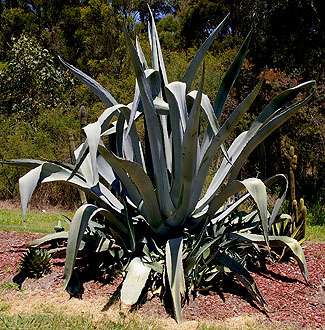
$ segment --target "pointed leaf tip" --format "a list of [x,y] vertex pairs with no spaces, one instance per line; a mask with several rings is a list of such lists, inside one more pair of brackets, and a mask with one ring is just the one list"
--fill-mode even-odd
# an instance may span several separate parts
[[229,17],[229,12],[228,14],[217,27],[209,36],[204,42],[199,49],[186,70],[186,71],[182,79],[182,81],[186,83],[187,89],[188,90],[190,90],[192,84],[195,77],[197,71],[206,53],[212,44],[218,34],[223,27],[225,23]]

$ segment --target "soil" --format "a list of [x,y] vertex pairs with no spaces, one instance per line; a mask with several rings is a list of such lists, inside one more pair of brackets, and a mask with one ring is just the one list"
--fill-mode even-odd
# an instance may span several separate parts
[[[301,329],[306,328],[325,328],[325,244],[307,242],[304,247],[305,254],[309,272],[309,283],[306,284],[296,263],[269,264],[267,273],[261,274],[253,273],[257,285],[267,302],[267,313],[263,312],[249,300],[248,294],[240,286],[229,288],[223,293],[211,293],[207,295],[200,295],[184,307],[184,317],[188,320],[200,320],[204,321],[215,320],[221,321],[240,316],[262,316],[264,321],[269,324],[279,324],[291,326]],[[35,234],[8,232],[0,232],[0,283],[10,282],[15,273],[21,256],[26,249],[25,244],[31,240],[43,235]],[[48,292],[61,292],[64,260],[56,258],[53,262],[52,272],[39,280],[25,280],[23,288],[42,296],[46,296]],[[84,284],[83,301],[91,300],[95,298],[101,301],[103,297],[107,298],[111,296],[121,281],[119,279],[113,283],[104,285],[98,282],[91,281]],[[157,297],[142,305],[138,312],[141,316],[169,318]]]

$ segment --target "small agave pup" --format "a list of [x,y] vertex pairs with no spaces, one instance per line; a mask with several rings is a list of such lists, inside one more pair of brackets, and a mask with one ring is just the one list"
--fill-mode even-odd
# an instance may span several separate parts
[[[75,261],[78,251],[82,250],[89,232],[100,232],[96,252],[112,251],[112,246],[118,249],[125,276],[122,286],[118,289],[122,303],[133,306],[149,290],[156,293],[167,303],[171,302],[177,322],[182,319],[182,306],[189,296],[200,290],[209,290],[218,285],[217,279],[223,274],[231,276],[245,286],[257,303],[263,307],[265,302],[248,270],[248,266],[257,254],[279,245],[289,246],[306,279],[307,270],[303,251],[296,240],[283,236],[269,236],[269,228],[276,218],[286,193],[287,181],[285,175],[275,175],[264,182],[254,177],[239,182],[236,178],[243,164],[254,149],[297,110],[311,99],[315,84],[312,80],[285,91],[273,98],[247,130],[239,135],[228,148],[226,144],[243,114],[250,108],[261,88],[261,82],[254,88],[220,125],[219,121],[228,94],[237,77],[249,47],[251,32],[247,37],[221,82],[219,90],[213,104],[202,91],[204,83],[204,68],[199,89],[191,91],[192,83],[208,49],[227,20],[228,15],[205,41],[189,65],[181,81],[169,83],[154,20],[149,25],[149,38],[151,49],[151,68],[137,39],[135,47],[126,32],[126,39],[137,81],[133,102],[127,105],[119,104],[109,92],[94,80],[71,65],[61,60],[63,64],[101,99],[107,108],[97,120],[84,128],[86,140],[75,152],[77,162],[73,165],[49,161],[13,160],[9,162],[31,169],[19,182],[23,214],[25,218],[28,203],[35,188],[43,182],[64,181],[85,192],[90,203],[82,205],[76,212],[71,222],[69,232],[55,233],[31,244],[35,246],[59,239],[67,239],[64,278],[65,288],[73,285]],[[272,211],[267,208],[267,189],[278,181],[284,181],[285,192],[276,202]],[[214,157],[220,151],[224,158],[205,192],[203,188]],[[140,140],[136,125],[137,120],[144,120],[146,144]],[[254,207],[245,214],[238,212],[238,207],[249,200],[253,201]],[[200,125],[201,111],[209,124],[203,133]],[[299,92],[310,91],[306,98],[296,100]],[[113,265],[108,271],[114,272]]]

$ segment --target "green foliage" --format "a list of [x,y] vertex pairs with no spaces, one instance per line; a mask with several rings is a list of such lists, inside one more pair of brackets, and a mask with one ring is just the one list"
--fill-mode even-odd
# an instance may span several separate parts
[[[295,150],[293,146],[290,146],[287,151],[284,146],[284,152],[289,164],[288,165],[289,169],[288,171],[290,196],[289,203],[290,206],[287,211],[290,215],[286,214],[282,214],[273,223],[270,231],[276,235],[292,237],[301,243],[304,241],[306,232],[307,220],[307,208],[304,203],[304,199],[300,197],[299,203],[297,202],[296,195],[296,187],[295,172],[297,168],[297,155],[295,154]],[[283,251],[282,255],[285,253]]]
[[179,14],[181,29],[181,34],[184,39],[186,47],[192,46],[204,40],[208,36],[210,31],[214,29],[221,20],[229,11],[225,2],[221,1],[216,2],[216,1],[203,0],[199,1],[193,0],[189,0],[185,1],[179,1]]
[[[83,47],[83,58],[92,58],[94,62],[103,58],[113,58],[113,54],[117,55],[120,51],[122,43],[120,41],[121,36],[120,34],[120,30],[117,26],[119,24],[118,17],[114,13],[113,9],[109,3],[105,1],[91,0],[88,5],[80,9],[78,13],[81,24],[78,27],[75,33],[76,37]],[[105,63],[108,65],[112,63]]]
[[17,7],[12,5],[12,8],[3,9],[4,3],[0,3],[1,14],[1,23],[0,46],[0,58],[7,58],[7,53],[10,48],[11,44],[11,40],[13,37],[17,38],[26,28],[31,26],[31,23],[33,19],[33,15],[31,12],[27,12],[22,8]]
[[8,303],[1,301],[0,302],[0,312],[4,312],[8,310],[10,306]]
[[171,15],[167,15],[161,19],[157,25],[157,29],[159,33],[162,46],[162,47],[167,48],[171,50],[175,50],[182,48],[182,38],[180,32],[180,25],[179,21],[175,16]]
[[39,113],[40,109],[48,108],[59,105],[59,100],[61,99],[63,90],[68,87],[68,80],[64,78],[61,71],[56,68],[52,58],[47,49],[41,48],[34,37],[22,34],[18,40],[14,44],[10,54],[10,58],[5,68],[0,72],[1,90],[0,89],[2,99],[0,113],[15,113],[20,112],[32,117]]
[[315,204],[310,207],[309,206],[309,210],[307,219],[308,224],[309,224],[312,226],[316,225],[321,226],[325,226],[325,207],[321,200],[315,203]]
[[[78,142],[79,138],[79,126],[78,113],[79,109],[69,106],[68,109],[63,106],[59,106],[55,108],[45,106],[46,101],[43,96],[47,94],[45,85],[43,85],[43,93],[38,94],[40,103],[37,104],[37,112],[32,115],[26,110],[28,113],[22,112],[14,113],[9,116],[6,114],[0,114],[1,125],[0,144],[1,142],[0,159],[6,159],[20,157],[31,157],[49,159],[59,159],[64,162],[69,154],[69,135],[73,135]],[[16,184],[17,180],[23,172],[13,168],[9,171],[0,166],[0,199],[16,198],[18,189]],[[56,192],[62,195],[71,190],[61,189],[55,188]],[[22,97],[28,99],[29,92],[21,92]],[[5,107],[6,111],[10,112],[10,108]],[[56,205],[57,201],[52,200]],[[12,100],[16,100],[14,96]],[[37,88],[38,85],[33,87]]]
[[[277,173],[288,173],[288,162],[285,151],[283,147],[283,143],[294,146],[298,159],[298,165],[295,175],[297,196],[303,198],[308,206],[324,199],[324,186],[322,183],[324,175],[324,166],[321,165],[324,161],[322,126],[324,126],[324,119],[322,113],[323,93],[324,85],[322,80],[317,84],[314,101],[309,105],[304,107],[278,130],[273,133],[251,156],[242,173],[244,177],[253,173],[259,173],[259,176],[263,178],[271,176]],[[243,128],[247,127],[247,119],[251,118],[264,104],[265,100],[270,100],[274,95],[282,90],[303,81],[303,76],[296,75],[277,69],[266,69],[259,76],[264,82],[264,87],[262,92],[251,112],[243,122]],[[237,95],[243,90],[248,90],[255,80],[255,73],[256,67],[253,62],[249,60],[245,63],[244,68],[245,77],[252,81],[249,83],[245,82],[243,78],[239,76],[239,83],[235,86],[232,100],[235,104],[239,102]]]
[[305,239],[307,223],[307,209],[304,204],[304,200],[300,198],[299,206],[296,200],[293,201],[293,204],[291,209],[292,211],[291,215],[287,214],[282,214],[275,220],[270,229],[270,232],[275,235],[286,236],[291,237],[302,243]]
[[[264,102],[280,91],[298,83],[305,78],[318,79],[317,94],[314,103],[305,110],[300,112],[265,142],[265,150],[272,150],[272,155],[266,155],[258,149],[248,161],[242,173],[243,177],[255,175],[258,171],[262,179],[284,171],[284,157],[279,155],[279,142],[285,136],[295,143],[302,161],[297,171],[299,196],[303,197],[307,203],[313,204],[318,200],[323,200],[324,155],[323,132],[324,123],[322,111],[324,100],[324,24],[321,18],[322,8],[322,0],[276,1],[271,2],[251,0],[243,1],[212,1],[202,0],[162,1],[151,0],[150,4],[154,15],[159,21],[157,28],[161,38],[162,45],[166,52],[165,60],[167,69],[172,80],[179,80],[188,62],[194,54],[194,49],[212,30],[226,13],[231,13],[226,27],[222,32],[223,38],[212,46],[211,63],[207,63],[205,91],[209,97],[214,98],[214,94],[227,65],[252,25],[258,26],[253,35],[248,61],[244,65],[244,78],[239,76],[226,105],[225,114],[241,101],[241,96],[252,89],[261,70],[276,71],[280,79],[266,80],[265,88],[250,111],[242,117],[242,122],[235,131],[235,135],[247,128],[253,117],[264,106]],[[24,2],[10,1],[0,2],[1,27],[0,40],[0,66],[10,60],[10,49],[22,34],[36,36],[41,49],[48,49],[51,54],[59,54],[71,63],[76,65],[97,80],[121,102],[126,104],[132,101],[129,90],[133,89],[134,75],[129,72],[130,64],[122,34],[124,23],[137,31],[146,55],[150,56],[149,46],[143,44],[144,34],[147,29],[145,23],[149,13],[146,1],[94,1],[80,2],[44,0],[28,4]],[[28,107],[32,106],[37,110],[38,104],[51,104],[53,100],[49,100],[47,93],[40,95],[38,87],[12,92],[0,81],[1,113],[11,113],[13,105],[17,104],[22,108],[21,100],[26,100]],[[63,88],[64,95],[58,95],[59,99],[67,110],[86,103],[92,122],[100,113],[96,98],[79,85],[73,91],[68,88]],[[10,193],[1,189],[1,196],[11,197]],[[35,92],[37,97],[30,101]],[[38,111],[42,112],[45,107],[40,107]]]
[[7,63],[6,62],[0,62],[0,71],[2,71],[5,67],[6,69]]
[[[151,52],[151,69],[138,41],[135,48],[126,32],[126,42],[137,81],[133,102],[127,105],[118,104],[113,95],[100,84],[76,68],[62,60],[63,64],[92,91],[100,98],[107,108],[96,121],[83,128],[87,140],[75,150],[76,164],[21,159],[5,162],[31,169],[28,173],[19,180],[23,216],[26,216],[27,206],[36,187],[42,183],[60,181],[76,186],[87,194],[87,202],[78,209],[71,221],[69,231],[52,234],[33,244],[45,244],[54,239],[67,237],[64,279],[65,288],[72,294],[77,294],[81,286],[74,266],[79,251],[92,251],[113,257],[107,261],[108,272],[113,274],[124,269],[126,276],[120,290],[122,304],[133,305],[148,291],[160,292],[165,304],[173,306],[173,313],[178,323],[182,318],[182,306],[191,294],[215,288],[223,276],[234,278],[242,284],[260,306],[264,309],[265,301],[248,269],[255,259],[268,253],[271,247],[286,246],[291,250],[305,278],[308,274],[302,249],[296,239],[280,236],[269,236],[269,228],[275,220],[284,198],[280,197],[271,211],[267,209],[267,189],[281,179],[286,182],[286,176],[276,175],[264,181],[257,178],[251,178],[240,181],[236,179],[242,166],[256,146],[293,115],[296,110],[307,103],[313,95],[315,81],[310,81],[285,90],[270,100],[248,129],[236,137],[228,147],[227,143],[241,116],[250,108],[260,91],[260,82],[220,124],[219,119],[225,107],[225,103],[245,58],[250,40],[248,36],[222,79],[213,105],[203,92],[205,73],[204,64],[197,90],[190,91],[195,75],[199,70],[205,54],[217,34],[223,27],[227,18],[216,28],[200,48],[179,81],[169,83],[154,20],[151,19],[149,33]],[[206,191],[204,185],[216,154],[222,159]],[[139,137],[136,122],[141,119],[145,124],[145,144]],[[247,213],[239,212],[238,208],[248,201],[252,203]],[[307,94],[302,100],[296,97],[305,90]],[[202,127],[199,120],[205,118],[206,126]]]
[[[264,66],[268,63],[274,63],[275,67],[287,70],[297,69],[304,72],[308,76],[320,78],[324,75],[318,69],[324,65],[324,49],[323,45],[325,38],[324,23],[321,17],[322,15],[323,5],[321,0],[299,0],[295,1],[287,0],[263,1],[250,0],[244,2],[240,8],[236,0],[234,7],[237,25],[237,28],[242,31],[247,30],[252,20],[252,15],[255,14],[254,22],[258,28],[255,40],[252,45],[254,60],[257,64]],[[298,34],[297,26],[301,27]]]

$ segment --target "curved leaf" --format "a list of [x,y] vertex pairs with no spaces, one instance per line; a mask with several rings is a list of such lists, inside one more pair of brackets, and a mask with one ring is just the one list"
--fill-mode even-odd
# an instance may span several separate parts
[[148,69],[148,65],[144,54],[138,38],[136,35],[136,49],[140,60],[144,68],[144,69]]
[[223,253],[225,254],[221,254],[217,255],[216,260],[219,264],[229,268],[247,289],[262,307],[266,306],[266,302],[265,300],[258,289],[254,279],[250,274],[246,268],[242,265],[234,258],[233,259],[230,255]]
[[278,214],[283,203],[285,199],[289,185],[289,184],[288,180],[286,176],[282,174],[278,174],[271,177],[266,180],[265,181],[266,186],[268,186],[268,187],[272,185],[276,182],[280,180],[283,180],[285,183],[285,189],[279,199],[278,197],[274,205],[271,215],[269,219],[269,229],[272,224],[273,224],[275,219]]
[[248,51],[252,33],[252,31],[250,31],[245,39],[245,40],[241,47],[232,64],[231,64],[222,80],[215,100],[214,107],[215,114],[217,118],[219,118],[223,110],[224,105],[230,91],[230,90],[234,83],[240,71],[243,62],[246,56]]
[[206,251],[221,238],[217,237],[208,242],[203,245],[198,247],[198,249],[193,249],[189,254],[184,261],[184,271],[187,275],[187,277],[198,261],[199,259],[203,254]]
[[[208,146],[201,151],[206,153],[201,158],[200,167],[194,184],[195,190],[193,194],[193,203],[197,203],[201,193],[211,162],[218,149],[234,130],[242,115],[250,108],[260,91],[262,84],[261,80],[253,90],[236,108],[230,115],[219,130],[217,134],[213,137],[211,141],[207,140]],[[216,187],[220,186],[219,182],[222,178],[220,174],[220,168],[214,176],[211,182],[206,193],[198,203],[195,209],[203,209],[217,190]],[[235,147],[232,145],[226,153],[227,157],[224,162],[231,166],[231,162],[229,162],[231,151]],[[243,135],[240,135],[235,141],[241,141]]]
[[[248,132],[244,142],[242,145],[238,146],[233,157],[233,163],[228,175],[232,178],[236,178],[242,166],[251,152],[275,130],[281,126],[284,123],[293,115],[294,111],[299,109],[310,101],[314,93],[314,89],[305,99],[296,102],[291,105],[283,107],[279,109],[272,115],[272,114],[263,122],[258,124],[257,121],[255,121]],[[306,87],[310,87],[315,85],[315,81],[311,81],[306,83],[301,84],[295,87],[295,89],[301,90]]]
[[97,160],[98,172],[101,177],[111,186],[115,179],[116,181],[116,177],[113,171],[111,166],[109,164],[101,155],[97,155]]
[[[293,104],[277,110],[276,111],[274,106],[272,110],[277,112],[277,116],[273,116],[269,111],[270,107],[266,107],[256,121],[254,122],[249,130],[242,133],[236,138],[228,150],[228,154],[232,163],[229,163],[227,159],[224,159],[213,179],[205,195],[197,204],[196,209],[198,211],[202,210],[208,203],[220,187],[226,178],[228,177],[230,181],[234,180],[237,176],[240,169],[252,151],[268,136],[276,129],[280,126],[292,115],[294,111],[298,109],[305,104],[311,99],[313,92],[311,92],[306,98]],[[211,163],[215,149],[223,140],[222,134],[224,133],[222,127],[203,158],[199,172],[199,179],[207,172]],[[311,87],[315,85],[315,81],[309,81],[293,88],[295,94],[301,91],[307,87]],[[287,96],[289,101],[293,99],[291,91]],[[269,105],[278,102],[273,99]],[[281,103],[285,104],[285,100],[283,98]]]
[[66,231],[61,231],[63,232],[58,232],[49,234],[42,237],[38,239],[36,239],[30,242],[28,245],[34,247],[49,243],[54,241],[64,239],[68,239],[68,232]]
[[92,78],[87,75],[80,70],[76,68],[70,64],[66,62],[59,56],[59,59],[65,67],[66,67],[79,79],[84,83],[85,83],[90,90],[99,97],[104,104],[108,107],[115,105],[117,102],[113,96],[102,86]]
[[142,200],[143,202],[143,208],[146,218],[146,219],[154,230],[161,230],[161,226],[163,225],[162,219],[159,210],[159,206],[154,188],[150,179],[139,164],[119,158],[112,153],[103,146],[99,146],[99,150],[101,154],[110,164],[119,177],[121,181],[130,194],[135,188],[140,195],[141,196],[136,198],[137,207]]
[[169,84],[165,88],[165,92],[168,103],[170,108],[169,115],[169,119],[171,127],[172,135],[172,151],[173,169],[172,167],[173,180],[171,192],[174,204],[176,203],[180,192],[181,162],[182,143],[183,137],[184,132],[186,128],[187,115],[186,94],[186,87],[185,83],[179,82],[174,82]]
[[[269,243],[271,247],[279,247],[287,246],[293,253],[294,257],[297,261],[301,271],[306,281],[308,280],[308,272],[307,265],[303,251],[299,243],[294,239],[290,237],[284,236],[269,236]],[[250,241],[254,242],[258,244],[265,245],[265,241],[262,235],[251,234],[237,233],[235,235],[244,239]]]
[[[226,189],[219,194],[210,202],[210,206],[207,214],[211,215],[215,214],[218,210],[228,198],[241,191],[243,188],[247,190],[249,194],[253,198],[258,209],[261,222],[265,239],[268,244],[268,221],[267,198],[267,194],[265,185],[260,179],[254,178],[250,178],[242,181],[234,181],[229,184]],[[246,198],[246,194],[242,199]],[[228,215],[227,211],[224,215]]]
[[[200,165],[202,158],[213,138],[218,132],[220,130],[220,126],[216,117],[214,113],[214,110],[209,99],[207,95],[203,94],[202,95],[201,106],[205,113],[209,124],[204,135],[202,146],[200,153],[198,156],[198,166]],[[229,160],[229,156],[227,155],[227,151],[225,146],[222,142],[220,146],[225,157]],[[189,93],[188,96],[195,98],[197,94],[196,90]]]
[[[154,69],[159,70],[160,70],[161,74],[163,78],[164,85],[167,85],[168,83],[167,75],[165,66],[162,53],[160,44],[158,34],[155,23],[154,17],[151,10],[149,6],[148,6],[151,17],[151,39],[153,44],[152,46],[154,61],[153,60],[154,65]],[[157,65],[158,64],[157,68],[155,65]]]
[[98,202],[107,206],[120,213],[123,208],[123,206],[117,198],[104,186],[100,183],[95,192],[95,187],[90,187],[82,176],[78,174],[71,178],[72,171],[59,165],[52,163],[45,163],[33,169],[19,179],[19,187],[21,200],[22,214],[24,221],[26,217],[27,207],[35,188],[42,183],[50,182],[63,181],[80,189],[89,194]]
[[26,168],[31,169],[35,168],[45,163],[45,161],[30,159],[12,159],[10,160],[1,160],[0,162],[1,164],[10,165],[14,165],[14,166]]
[[[50,163],[43,163],[43,164],[29,171],[29,172],[19,179],[19,186],[23,219],[25,220],[26,216],[27,208],[29,202],[36,187],[43,182],[62,181],[67,181],[70,176],[71,172],[64,168],[58,165]],[[85,181],[78,176],[76,176],[68,183],[76,185],[81,188],[87,189],[88,187]]]
[[268,245],[268,220],[267,199],[267,195],[266,188],[264,184],[260,179],[255,178],[252,178],[241,181],[241,183],[244,185],[248,192],[253,198],[256,204],[259,211],[259,215],[260,217],[263,230],[264,237],[267,245]]
[[197,168],[197,159],[198,147],[197,143],[199,132],[200,110],[201,106],[202,90],[204,82],[204,75],[205,71],[203,66],[203,71],[199,90],[191,110],[184,136],[182,145],[181,162],[180,179],[179,188],[180,186],[179,196],[176,196],[176,211],[167,220],[168,224],[173,226],[180,225],[192,211],[191,198],[192,197],[193,183]]
[[71,222],[69,232],[68,242],[66,252],[66,258],[64,270],[64,287],[67,288],[71,277],[75,262],[76,257],[78,252],[81,241],[88,224],[88,223],[99,210],[97,206],[89,204],[81,206],[76,212]]
[[[214,224],[224,220],[225,219],[235,210],[252,195],[248,193],[241,197],[236,201],[230,205],[224,210],[219,213],[218,214],[218,209],[216,213],[217,215],[216,217],[211,219],[211,223]],[[224,203],[227,199],[233,195],[233,191],[230,195],[228,190],[226,193],[225,192],[221,193],[222,199],[219,199],[218,204],[218,205],[215,209],[219,208],[220,203]],[[212,206],[215,207],[215,205]]]
[[85,127],[83,129],[86,135],[87,139],[87,143],[89,148],[89,152],[91,164],[92,172],[92,182],[89,182],[90,185],[93,186],[97,184],[99,180],[98,172],[97,159],[97,155],[98,145],[100,141],[100,138],[101,128],[98,122],[94,122],[96,123],[89,124]]

